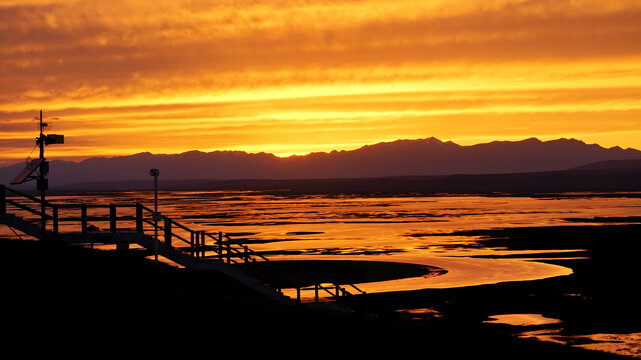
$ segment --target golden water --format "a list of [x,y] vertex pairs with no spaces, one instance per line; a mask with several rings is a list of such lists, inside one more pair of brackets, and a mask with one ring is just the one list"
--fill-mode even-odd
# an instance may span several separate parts
[[[221,231],[251,242],[250,247],[256,251],[279,252],[270,259],[330,259],[405,262],[439,267],[448,271],[445,275],[421,277],[356,284],[368,293],[432,288],[448,288],[513,281],[524,281],[571,274],[571,269],[538,261],[545,255],[533,250],[514,251],[483,246],[476,237],[444,235],[456,231],[513,227],[577,225],[582,223],[566,222],[566,218],[618,217],[641,216],[641,197],[589,194],[542,198],[520,197],[449,196],[415,197],[303,196],[267,195],[255,192],[186,192],[161,192],[159,205],[162,213],[193,229],[211,232]],[[640,356],[641,334],[601,334],[581,335],[585,343],[577,346],[631,356]],[[56,203],[120,204],[140,202],[153,209],[153,194],[149,192],[123,192],[85,195],[51,196],[49,200]],[[536,314],[508,314],[496,316],[494,322],[524,326],[558,323],[556,319],[544,318]],[[572,336],[561,336],[556,329],[525,331],[520,336],[569,344]],[[62,210],[60,216],[78,216],[78,210]],[[512,254],[527,255],[528,259],[500,258]],[[0,227],[0,237],[13,235],[6,227]],[[571,256],[581,256],[581,248],[567,250]],[[433,313],[433,309],[405,309],[411,315],[413,311]],[[493,259],[474,257],[479,255],[493,255]],[[107,223],[94,223],[101,228],[107,228]],[[70,228],[62,222],[60,231]],[[118,226],[134,226],[132,222]],[[549,249],[546,254],[559,250]]]
[[[205,192],[176,191],[159,193],[159,208],[162,213],[193,229],[211,232],[221,231],[232,234],[236,238],[255,242],[249,246],[254,250],[286,253],[271,259],[348,259],[405,262],[441,267],[448,273],[438,277],[406,279],[376,283],[360,284],[368,292],[455,287],[521,280],[530,280],[570,274],[572,270],[563,267],[525,259],[489,259],[473,257],[480,255],[507,255],[516,253],[504,249],[483,247],[471,236],[432,235],[466,230],[529,226],[571,225],[564,218],[616,217],[641,215],[641,199],[628,196],[575,196],[538,198],[526,197],[443,196],[421,197],[412,196],[394,197],[327,196],[320,195],[306,196],[269,195],[247,191],[229,192],[211,191]],[[57,203],[118,204],[140,202],[153,209],[153,194],[149,192],[122,192],[90,195],[50,196],[49,201]],[[61,210],[61,217],[79,215],[77,210]],[[533,259],[537,258],[537,251],[518,251],[530,254]],[[106,228],[109,224],[103,223],[95,226]],[[61,230],[65,231],[65,226],[78,226],[61,224]],[[5,235],[10,234],[6,229],[0,229]]]

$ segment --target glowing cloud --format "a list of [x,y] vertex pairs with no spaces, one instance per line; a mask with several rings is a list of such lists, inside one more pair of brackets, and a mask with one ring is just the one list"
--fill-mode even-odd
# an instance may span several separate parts
[[53,158],[124,154],[141,151],[162,152],[226,149],[273,152],[283,155],[352,148],[372,142],[434,136],[466,143],[498,139],[576,137],[608,146],[641,147],[641,96],[641,4],[637,1],[505,1],[296,1],[116,1],[104,2],[34,0],[0,2],[0,165],[25,157],[33,145],[30,119],[42,108],[49,117],[58,117],[55,131],[66,134],[67,144],[49,152]]

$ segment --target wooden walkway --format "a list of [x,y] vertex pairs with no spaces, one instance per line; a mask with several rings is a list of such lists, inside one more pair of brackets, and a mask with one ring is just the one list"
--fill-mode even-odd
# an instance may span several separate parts
[[[37,198],[0,184],[0,223],[38,239],[93,246],[95,244],[110,244],[123,251],[130,249],[130,244],[135,244],[155,255],[160,256],[189,269],[218,271],[267,296],[272,299],[285,304],[300,303],[300,290],[315,290],[317,303],[319,290],[330,294],[329,299],[337,300],[342,296],[352,295],[345,288],[335,284],[326,288],[318,284],[310,289],[298,287],[296,300],[285,296],[277,283],[267,284],[248,274],[233,264],[252,262],[269,262],[268,258],[249,249],[249,247],[221,232],[214,233],[191,229],[166,216],[154,216],[153,210],[139,203],[123,205],[54,204],[49,202],[43,203]],[[94,224],[107,225],[104,229],[97,228]],[[349,284],[353,289],[362,293],[356,286]],[[340,310],[346,309],[333,302]],[[25,218],[16,214],[30,216]]]

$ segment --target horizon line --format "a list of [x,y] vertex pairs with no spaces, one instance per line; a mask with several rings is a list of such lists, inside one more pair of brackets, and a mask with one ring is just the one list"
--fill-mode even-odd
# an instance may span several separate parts
[[[66,156],[61,159],[55,159],[51,161],[64,161],[77,163],[94,158],[104,158],[108,159],[148,154],[154,156],[165,156],[182,155],[188,153],[200,153],[207,154],[228,152],[229,153],[242,153],[250,155],[259,155],[261,154],[270,155],[280,159],[285,159],[297,157],[302,157],[315,154],[328,154],[355,151],[368,147],[384,144],[391,144],[396,142],[409,141],[426,141],[430,140],[445,144],[452,144],[462,147],[466,147],[482,145],[494,143],[515,143],[529,141],[536,141],[541,143],[545,143],[563,140],[580,142],[588,146],[595,145],[605,149],[611,149],[632,150],[641,151],[641,150],[629,147],[623,148],[619,146],[605,147],[597,143],[588,143],[580,139],[572,137],[566,137],[552,138],[548,140],[542,140],[538,137],[534,136],[526,137],[520,137],[519,140],[493,140],[462,145],[450,139],[444,140],[432,136],[424,138],[402,138],[361,145],[351,149],[334,149],[330,151],[314,151],[305,153],[277,154],[272,152],[260,151],[254,151],[227,149],[209,151],[196,149],[172,153],[155,153],[148,151],[137,152],[126,154],[74,156]],[[21,162],[12,162],[8,161],[0,161],[0,167],[4,167],[16,165]],[[71,160],[74,158],[78,160]]]

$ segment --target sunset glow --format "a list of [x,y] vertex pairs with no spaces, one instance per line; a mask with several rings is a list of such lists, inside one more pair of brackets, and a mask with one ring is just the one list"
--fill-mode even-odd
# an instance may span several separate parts
[[498,140],[574,138],[602,145],[641,148],[641,2],[634,0],[500,0],[416,1],[344,0],[318,1],[150,1],[0,0],[0,167],[23,160],[34,147],[35,117],[42,108],[46,120],[54,118],[51,132],[65,134],[65,145],[47,149],[49,159],[80,159],[92,156],[126,155],[139,152],[166,153],[224,150],[263,151],[282,156],[320,151],[347,150],[382,141],[434,137],[465,145]]

